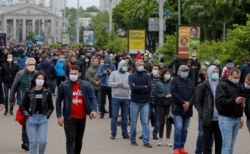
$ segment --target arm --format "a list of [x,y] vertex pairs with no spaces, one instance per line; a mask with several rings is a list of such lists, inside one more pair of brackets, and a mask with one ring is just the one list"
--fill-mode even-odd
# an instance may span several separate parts
[[22,75],[21,71],[19,71],[16,75],[13,82],[10,92],[9,101],[10,103],[14,103],[15,101],[15,93],[17,89],[19,81],[20,80]]
[[204,93],[205,91],[204,86],[201,82],[201,84],[197,86],[196,91],[196,95],[195,106],[198,112],[199,117],[202,118],[203,109],[204,97]]
[[160,89],[161,86],[160,83],[157,82],[155,86],[155,89],[154,94],[156,98],[165,98],[166,94],[165,96],[164,92],[161,92]]
[[[97,82],[91,75],[90,73],[90,69],[88,69],[86,73],[86,78],[91,82],[89,83],[94,83],[94,85],[96,81]],[[96,73],[97,73],[97,72],[96,71]],[[94,75],[95,75],[95,74],[94,73]]]
[[59,118],[63,116],[62,113],[62,102],[64,99],[64,89],[62,84],[61,83],[58,89],[58,92],[56,100],[56,114],[57,118]]
[[133,91],[137,91],[138,89],[138,91],[144,89],[144,86],[142,85],[136,85],[136,83],[134,81],[134,75],[132,74],[130,75],[129,76],[129,85],[131,90]]
[[104,71],[104,67],[102,66],[104,65],[100,66],[99,70],[98,68],[97,76],[100,78],[104,77],[105,76]]
[[51,115],[54,110],[54,107],[51,93],[48,93],[47,97],[48,109],[47,115],[47,119],[49,119]]
[[218,110],[222,108],[226,108],[230,107],[228,108],[232,107],[233,104],[234,106],[236,97],[234,98],[230,97],[227,93],[226,91],[227,89],[228,88],[221,83],[220,82],[216,89],[216,106]]
[[172,82],[170,88],[170,89],[172,96],[173,100],[174,98],[175,103],[180,104],[178,105],[183,105],[184,104],[184,100],[180,97],[178,93],[178,89],[177,80],[179,78],[175,78]]
[[117,72],[111,72],[111,74],[109,78],[108,85],[109,86],[113,88],[117,88],[120,87],[120,82],[116,82],[115,79],[115,73]]
[[20,107],[22,111],[26,118],[29,116],[30,116],[29,111],[28,113],[30,105],[30,101],[29,96],[28,97],[29,92],[25,92],[25,93],[22,99],[22,104],[21,102]]

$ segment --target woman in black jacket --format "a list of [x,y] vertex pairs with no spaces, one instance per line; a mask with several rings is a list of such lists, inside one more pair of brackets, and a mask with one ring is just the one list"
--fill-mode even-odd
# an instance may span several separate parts
[[30,154],[34,154],[37,153],[37,149],[39,149],[39,154],[44,154],[47,142],[48,123],[48,119],[52,113],[54,109],[51,93],[48,90],[48,80],[45,74],[41,71],[39,71],[33,78],[31,81],[31,87],[29,91],[25,92],[24,96],[23,97],[22,103],[20,106],[24,114],[27,118],[26,125],[27,134],[29,139],[29,148]]
[[157,106],[157,111],[159,119],[159,137],[160,137],[159,141],[157,145],[159,146],[163,145],[162,141],[165,122],[166,120],[166,138],[167,140],[166,145],[170,147],[172,147],[172,145],[169,140],[170,139],[171,131],[171,127],[172,129],[171,123],[167,118],[169,114],[170,110],[171,100],[172,102],[172,96],[170,93],[171,75],[171,73],[169,69],[163,69],[160,75],[160,82],[159,80],[156,84],[155,91],[154,95],[155,94]]

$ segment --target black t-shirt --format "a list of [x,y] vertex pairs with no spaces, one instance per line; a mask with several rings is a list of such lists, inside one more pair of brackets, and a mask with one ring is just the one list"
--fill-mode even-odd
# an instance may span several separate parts
[[42,113],[42,104],[43,90],[37,90],[39,91],[35,90],[36,105],[35,110],[35,114],[37,112]]

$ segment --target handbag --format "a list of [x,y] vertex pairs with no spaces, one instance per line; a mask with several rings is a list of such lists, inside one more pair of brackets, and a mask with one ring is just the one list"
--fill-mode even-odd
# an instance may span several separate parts
[[20,108],[21,107],[19,107],[16,112],[16,119],[15,119],[21,126],[25,126],[26,121],[26,117],[25,116]]

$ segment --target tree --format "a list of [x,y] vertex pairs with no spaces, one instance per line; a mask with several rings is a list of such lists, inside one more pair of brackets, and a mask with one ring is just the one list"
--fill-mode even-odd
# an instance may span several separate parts
[[92,7],[87,7],[86,10],[86,12],[99,12],[100,10],[95,6],[90,6]]

